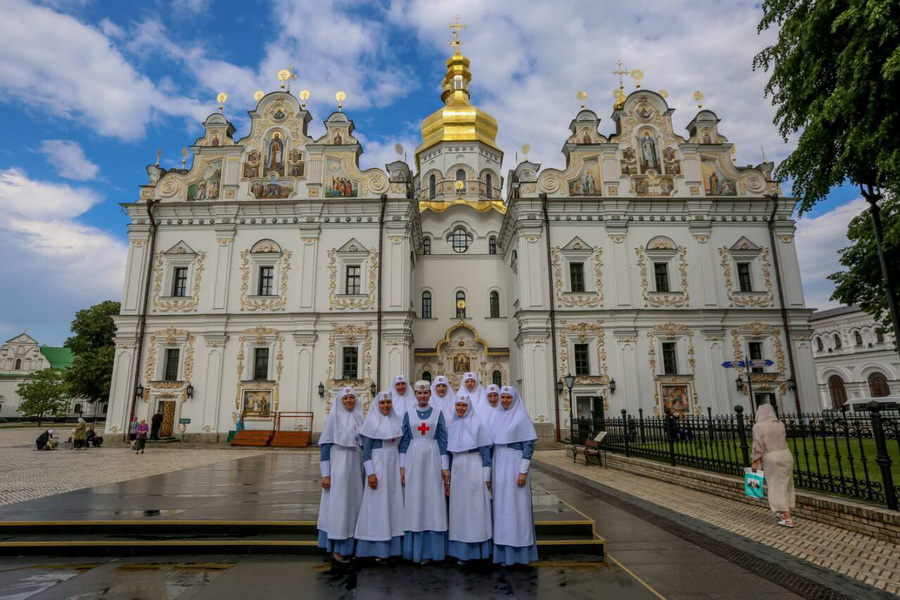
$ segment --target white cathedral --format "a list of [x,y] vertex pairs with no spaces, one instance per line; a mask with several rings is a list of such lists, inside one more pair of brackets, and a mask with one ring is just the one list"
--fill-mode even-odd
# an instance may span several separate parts
[[[672,112],[663,95],[643,88],[617,98],[612,115],[613,133],[602,134],[597,114],[584,108],[575,115],[562,148],[566,165],[562,171],[523,160],[502,179],[496,120],[470,103],[470,63],[456,43],[443,80],[442,107],[425,119],[413,166],[401,161],[361,172],[353,122],[340,109],[325,120],[326,133],[317,140],[306,135],[311,116],[290,90],[258,95],[249,135],[235,141],[235,128],[219,111],[206,118],[204,135],[194,142],[191,169],[148,167],[149,184],[141,187],[139,201],[126,204],[130,242],[106,432],[123,433],[133,418],[147,419],[158,410],[164,414],[163,434],[183,434],[187,440],[223,441],[234,428],[271,429],[279,416],[283,427],[311,427],[298,413],[313,413],[311,430],[320,431],[337,387],[351,384],[368,404],[372,389],[387,389],[394,374],[428,379],[444,373],[456,387],[464,371],[475,371],[484,383],[512,384],[520,390],[544,445],[567,436],[571,417],[630,414],[723,413],[769,401],[785,412],[820,409],[808,321],[795,245],[794,200],[780,197],[770,163],[739,168],[714,112],[701,109],[688,125],[686,137],[673,132]],[[721,364],[746,357],[773,362],[750,373],[754,398],[750,399],[745,372]],[[571,391],[561,382],[570,374],[575,378]]]

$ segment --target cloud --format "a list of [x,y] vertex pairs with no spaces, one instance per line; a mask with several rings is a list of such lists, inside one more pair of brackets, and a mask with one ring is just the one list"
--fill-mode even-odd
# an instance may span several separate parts
[[[0,24],[0,54],[4,57],[0,64],[0,98],[9,101],[16,100],[33,110],[78,121],[102,135],[128,140],[142,138],[148,124],[159,115],[189,117],[196,121],[202,120],[208,111],[192,99],[177,95],[164,94],[146,77],[135,70],[102,32],[83,23],[74,17],[19,0],[8,0]],[[108,24],[101,28],[111,35],[116,33],[114,25]]]
[[178,15],[181,11],[186,11],[194,15],[198,15],[204,13],[209,8],[210,0],[173,0],[172,5],[172,11]]
[[41,143],[39,150],[56,169],[60,176],[65,178],[82,181],[93,180],[99,171],[99,166],[88,160],[81,146],[76,141],[62,140],[46,140]]
[[0,171],[0,253],[4,258],[0,263],[0,280],[16,283],[8,288],[11,293],[0,294],[0,313],[11,327],[21,330],[27,327],[41,343],[58,344],[62,342],[75,311],[102,300],[120,297],[127,245],[107,231],[82,223],[79,219],[85,212],[103,202],[102,196],[89,189],[31,179],[22,169],[11,168]]
[[843,269],[839,262],[838,250],[851,245],[846,233],[849,223],[855,217],[868,208],[867,202],[860,197],[817,217],[804,217],[797,220],[796,245],[807,306],[820,309],[836,307],[840,304],[829,299],[834,290],[834,283],[826,279],[828,275]]

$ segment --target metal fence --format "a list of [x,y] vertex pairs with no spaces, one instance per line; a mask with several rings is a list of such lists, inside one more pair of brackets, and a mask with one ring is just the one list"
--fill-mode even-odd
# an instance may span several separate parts
[[[839,411],[781,415],[794,459],[795,487],[840,495],[882,505],[897,511],[900,482],[900,410],[852,412],[845,407]],[[743,476],[744,468],[751,465],[753,419],[738,406],[733,414],[713,415],[709,408],[706,415],[681,415],[645,416],[642,409],[635,416],[622,409],[622,416],[614,418],[575,419],[570,433],[572,441],[579,445],[605,431],[605,435],[599,445],[601,450],[720,473]]]

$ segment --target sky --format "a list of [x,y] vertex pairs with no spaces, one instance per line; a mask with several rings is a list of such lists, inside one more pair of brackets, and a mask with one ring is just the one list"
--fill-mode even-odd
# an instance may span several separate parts
[[[362,168],[381,167],[396,159],[394,144],[401,143],[411,163],[422,119],[440,106],[439,92],[450,36],[447,26],[457,14],[468,27],[461,34],[463,52],[471,59],[473,102],[497,118],[506,174],[523,144],[530,144],[529,159],[546,167],[563,168],[562,146],[579,106],[576,91],[588,92],[586,106],[601,115],[600,132],[611,134],[612,93],[619,81],[612,73],[617,61],[644,72],[643,89],[667,90],[676,131],[682,130],[696,113],[695,89],[704,92],[703,106],[720,116],[719,131],[735,144],[737,164],[759,164],[762,152],[777,164],[793,150],[792,140],[784,141],[773,124],[774,108],[764,94],[766,73],[752,71],[752,56],[775,39],[776,31],[756,32],[761,13],[757,1],[731,0],[608,1],[442,0],[151,0],[136,2],[91,0],[0,0],[0,107],[3,126],[0,147],[0,342],[26,330],[42,344],[63,344],[75,311],[104,300],[121,298],[126,248],[126,218],[119,204],[134,201],[159,148],[164,168],[180,166],[181,150],[202,134],[201,122],[216,109],[216,94],[228,92],[224,113],[237,128],[236,140],[247,134],[255,90],[275,91],[277,71],[292,64],[298,75],[291,90],[309,89],[312,137],[325,133],[321,121],[336,109],[335,92],[345,90],[344,110],[354,122],[363,147]],[[865,207],[856,190],[844,186],[799,220],[796,240],[808,307],[828,308],[833,287],[824,277],[839,269],[836,250],[847,245],[846,224]]]

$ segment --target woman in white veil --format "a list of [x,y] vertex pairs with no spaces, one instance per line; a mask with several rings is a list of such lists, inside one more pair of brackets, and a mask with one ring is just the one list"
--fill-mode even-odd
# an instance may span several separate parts
[[452,421],[455,412],[456,394],[450,385],[448,378],[443,375],[438,375],[432,383],[432,392],[431,403],[439,408],[444,415],[445,423],[449,425]]
[[407,411],[411,409],[415,406],[416,401],[409,382],[405,375],[396,375],[393,379],[390,391],[394,405],[394,409],[398,415],[403,415]]

